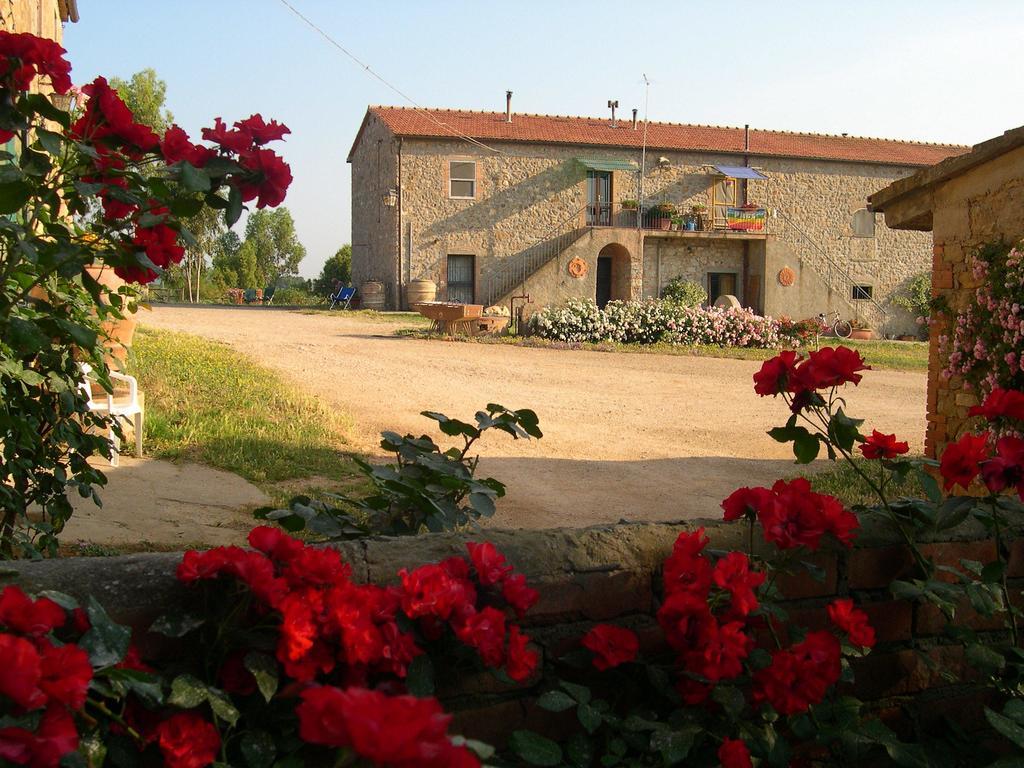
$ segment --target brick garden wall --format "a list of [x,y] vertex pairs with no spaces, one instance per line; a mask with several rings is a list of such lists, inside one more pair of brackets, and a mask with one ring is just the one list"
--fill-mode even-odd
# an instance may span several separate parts
[[[580,637],[596,622],[616,622],[636,630],[646,652],[664,649],[654,617],[661,596],[660,567],[679,532],[701,523],[682,525],[652,523],[538,531],[487,531],[486,538],[494,542],[541,593],[541,599],[522,624],[544,654],[557,654],[575,647]],[[942,678],[945,672],[963,680],[966,670],[961,648],[943,643],[944,618],[933,609],[893,599],[887,588],[892,579],[907,574],[912,559],[885,531],[862,530],[856,549],[820,551],[813,559],[826,575],[822,582],[806,577],[779,580],[793,623],[815,627],[825,624],[824,606],[836,596],[853,595],[868,613],[880,640],[874,652],[856,664],[856,694],[896,716],[912,702],[930,712],[952,712],[963,706],[964,690]],[[30,591],[54,589],[81,597],[91,593],[118,619],[141,630],[137,638],[144,649],[156,647],[143,630],[170,606],[187,602],[189,593],[175,582],[174,571],[181,555],[171,553],[13,564],[0,581],[17,581]],[[456,677],[438,670],[438,694],[456,715],[459,731],[497,743],[517,727],[546,725],[551,716],[533,707],[536,687],[503,687],[488,673]],[[417,537],[367,540],[338,546],[358,581],[393,582],[398,569],[435,561],[464,552],[465,535],[430,534]],[[980,530],[964,526],[924,546],[940,564],[956,564],[961,557],[986,561],[994,555],[993,542],[979,538]],[[741,549],[745,538],[745,526],[707,523],[712,549]],[[1010,574],[1018,591],[1024,584],[1024,546],[1012,552]],[[958,614],[960,622],[978,623],[968,610]]]
[[[1020,148],[978,166],[944,183],[935,191],[932,204],[933,230],[933,294],[945,298],[953,317],[972,303],[977,284],[968,265],[971,252],[980,246],[993,241],[1016,242],[1024,238],[1024,148]],[[949,323],[939,323],[931,328],[928,397],[928,422],[925,447],[927,455],[934,457],[947,442],[957,439],[964,429],[969,408],[977,402],[974,393],[965,390],[959,377],[944,379],[940,374],[947,361],[939,355],[939,336],[949,333]]]

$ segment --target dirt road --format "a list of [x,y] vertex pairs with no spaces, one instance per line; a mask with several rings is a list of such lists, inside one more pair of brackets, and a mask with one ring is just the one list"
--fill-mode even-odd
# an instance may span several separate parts
[[[355,423],[353,441],[363,451],[374,452],[382,429],[439,435],[418,412],[431,409],[467,420],[488,401],[537,411],[544,439],[514,442],[501,434],[481,445],[481,472],[506,482],[509,492],[492,524],[503,527],[576,526],[624,520],[670,520],[719,515],[719,501],[740,485],[766,484],[795,471],[788,448],[775,443],[764,433],[789,415],[782,402],[755,396],[750,379],[759,362],[679,356],[597,353],[395,338],[396,325],[325,315],[305,315],[278,309],[198,308],[158,308],[139,317],[144,325],[193,333],[220,340],[281,373],[328,404],[349,414]],[[922,373],[870,372],[859,387],[848,390],[849,414],[868,419],[865,426],[896,433],[920,452],[924,433],[926,375]]]

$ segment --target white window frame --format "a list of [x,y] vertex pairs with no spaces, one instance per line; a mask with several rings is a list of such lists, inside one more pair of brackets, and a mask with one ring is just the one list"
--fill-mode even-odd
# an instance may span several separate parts
[[[453,159],[449,161],[449,171],[448,175],[449,187],[449,198],[454,199],[476,199],[477,185],[477,165],[475,160],[465,160]],[[454,178],[452,174],[452,167],[454,163],[468,164],[472,165],[473,169],[472,178]],[[469,182],[472,184],[472,194],[467,196],[453,194],[453,189],[452,185],[454,181]]]

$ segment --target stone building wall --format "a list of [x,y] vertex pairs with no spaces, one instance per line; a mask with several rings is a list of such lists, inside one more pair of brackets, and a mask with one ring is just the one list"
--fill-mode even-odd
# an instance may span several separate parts
[[[471,254],[477,256],[477,298],[500,265],[514,263],[528,249],[585,223],[586,169],[575,158],[640,162],[639,152],[630,149],[504,142],[491,142],[492,151],[458,140],[406,139],[401,144],[402,283],[421,278],[434,280],[444,297],[447,254]],[[750,164],[763,170],[770,180],[749,182],[748,201],[770,208],[768,231],[789,247],[794,269],[806,265],[828,283],[825,253],[874,287],[876,299],[887,303],[892,294],[929,266],[929,239],[920,233],[889,231],[880,221],[875,239],[850,238],[850,218],[873,190],[913,172],[915,168],[880,164],[755,157]],[[709,204],[713,177],[707,172],[709,164],[744,164],[741,155],[653,150],[648,151],[643,196],[653,202],[667,200],[684,208],[695,203]],[[359,276],[388,269],[380,263],[397,260],[385,236],[370,245],[365,259],[357,258],[355,244],[369,240],[368,230],[375,227],[375,185],[371,194],[360,189],[376,171],[364,164],[376,162],[370,145],[381,140],[382,127],[372,113],[353,160],[353,210],[354,270]],[[476,161],[477,195],[474,200],[454,199],[448,195],[448,162],[460,159]],[[698,276],[700,262],[711,263],[736,247],[732,242],[712,247],[703,242],[692,245],[697,264],[683,265],[687,247],[670,246],[678,265],[669,268]],[[640,197],[636,172],[615,171],[612,192],[616,223],[628,226],[629,215],[617,210],[620,200]],[[649,235],[642,251],[630,253],[637,273],[642,273],[643,295],[657,295],[657,279],[648,272],[653,236]],[[797,314],[800,302],[788,302],[790,291],[772,293],[779,304],[765,308],[776,314]],[[827,296],[846,317],[857,310],[844,296]],[[913,329],[913,319],[892,307],[897,330]],[[531,293],[551,293],[546,286],[532,286]],[[767,281],[775,280],[777,271],[767,274]],[[375,265],[356,268],[358,262]]]
[[744,296],[742,283],[744,246],[744,241],[706,240],[676,240],[667,238],[649,237],[644,241],[643,254],[643,296],[658,297],[665,285],[677,277],[706,286],[705,277],[710,272],[736,273],[740,302],[749,303],[749,297]]
[[[932,198],[933,245],[933,294],[944,297],[952,318],[972,304],[977,283],[969,266],[969,258],[973,250],[992,241],[1017,242],[1024,239],[1024,146],[995,158],[945,182],[936,189]],[[935,457],[946,443],[958,439],[967,425],[969,408],[978,402],[975,394],[966,390],[960,377],[946,379],[940,374],[948,361],[939,353],[939,337],[950,332],[948,320],[944,320],[931,328],[928,394],[928,422],[925,445],[927,455]]]
[[399,294],[398,267],[398,207],[384,205],[384,195],[391,189],[398,188],[398,171],[397,160],[400,142],[380,120],[371,113],[367,118],[351,157],[352,209],[352,277],[354,285],[359,286],[368,281],[379,281],[385,283],[388,306],[394,306]]
[[0,29],[18,33],[29,33],[54,40],[60,44],[63,39],[63,30],[59,0],[0,0]]

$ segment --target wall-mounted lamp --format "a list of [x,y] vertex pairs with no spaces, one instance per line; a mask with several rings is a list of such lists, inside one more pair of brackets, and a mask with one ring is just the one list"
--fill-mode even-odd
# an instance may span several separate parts
[[671,165],[671,161],[665,156],[660,156],[657,161],[658,166],[661,168],[666,168]]
[[49,93],[48,98],[53,105],[59,109],[66,112],[72,112],[75,106],[76,98],[74,94],[69,92],[65,94]]
[[382,197],[382,201],[385,206],[389,207],[393,207],[397,206],[398,200],[398,191],[394,188],[390,188]]

